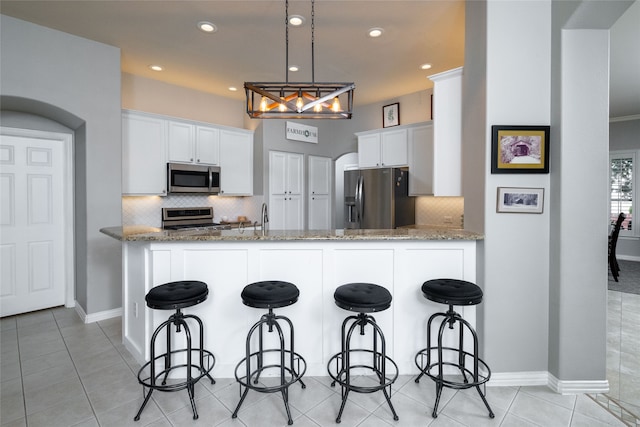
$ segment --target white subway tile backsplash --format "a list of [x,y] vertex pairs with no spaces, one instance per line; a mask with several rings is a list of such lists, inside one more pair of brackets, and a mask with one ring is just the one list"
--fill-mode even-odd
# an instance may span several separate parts
[[127,196],[122,198],[122,226],[141,225],[156,227],[161,227],[161,209],[165,207],[197,207],[212,206],[214,210],[214,221],[219,222],[223,216],[227,216],[229,221],[233,221],[242,215],[247,216],[248,220],[253,222],[259,220],[261,205],[263,200],[263,196],[243,197],[228,197],[197,195],[172,195],[167,197],[151,196]]
[[416,201],[416,224],[421,225],[433,225],[450,227],[455,228],[463,228],[464,201],[464,197],[418,197]]

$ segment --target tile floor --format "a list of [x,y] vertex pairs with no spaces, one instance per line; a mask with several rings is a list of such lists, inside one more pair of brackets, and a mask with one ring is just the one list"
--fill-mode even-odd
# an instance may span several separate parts
[[[233,379],[217,379],[215,386],[200,380],[195,391],[200,418],[194,422],[186,393],[156,393],[137,423],[132,420],[142,400],[142,393],[135,376],[139,367],[121,344],[121,322],[119,318],[83,325],[73,309],[55,308],[23,315],[5,318],[1,322],[1,393],[0,422],[2,426],[155,426],[286,426],[286,418],[280,395],[250,392],[236,420],[230,418],[238,399],[238,387]],[[363,394],[352,393],[340,426],[481,426],[485,425],[508,426],[636,426],[640,424],[616,403],[624,399],[635,399],[640,388],[637,375],[640,371],[639,361],[640,297],[630,298],[610,292],[609,305],[610,321],[616,332],[608,334],[610,347],[608,365],[612,386],[611,400],[605,396],[574,395],[564,396],[556,394],[545,387],[488,387],[488,398],[497,417],[490,420],[475,390],[455,391],[445,389],[437,420],[430,417],[434,396],[434,384],[427,379],[416,385],[411,377],[401,376],[394,387],[392,400],[401,420],[394,422],[381,393]],[[335,419],[340,403],[340,392],[330,387],[327,378],[304,378],[308,388],[301,390],[296,383],[290,390],[290,399],[295,427],[336,426]],[[638,414],[640,407],[624,403],[625,407]],[[629,329],[636,322],[635,334]]]

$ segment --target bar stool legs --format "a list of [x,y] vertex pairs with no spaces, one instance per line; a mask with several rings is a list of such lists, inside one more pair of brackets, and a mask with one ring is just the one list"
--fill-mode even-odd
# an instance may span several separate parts
[[[343,322],[341,330],[341,352],[333,356],[328,363],[329,374],[333,380],[331,384],[332,388],[337,382],[341,387],[342,402],[335,423],[340,423],[350,390],[361,393],[371,393],[382,390],[394,418],[397,422],[399,418],[390,400],[391,386],[398,376],[398,368],[394,361],[386,355],[386,342],[383,334],[374,317],[360,312],[357,316],[349,316]],[[359,386],[351,383],[351,371],[358,368],[367,369],[377,376],[379,383],[369,386]],[[351,349],[351,339],[354,332],[358,327],[360,335],[365,335],[365,328],[368,324],[373,329],[372,344],[372,349]],[[351,356],[358,353],[367,353],[371,355],[371,365],[362,364],[352,365]],[[386,370],[389,363],[394,369]],[[330,368],[335,361],[335,369]]]
[[[134,419],[138,421],[154,390],[166,392],[172,392],[187,389],[193,413],[193,420],[198,419],[194,388],[196,383],[205,376],[214,384],[215,380],[211,377],[210,373],[215,363],[215,358],[211,352],[201,348],[204,340],[203,323],[197,316],[183,314],[181,310],[177,309],[175,314],[171,316],[156,329],[152,336],[150,350],[150,360],[138,371],[138,381],[144,388],[148,389],[143,402]],[[186,349],[172,350],[171,325],[175,325],[178,333],[183,329],[186,337],[187,344]],[[200,348],[193,349],[191,331],[185,319],[192,319],[197,322],[198,328]],[[171,372],[181,368],[185,368],[186,374],[186,379],[177,383],[167,384],[168,377]],[[156,339],[164,329],[166,333],[166,352],[156,356]],[[173,364],[173,356],[180,353],[185,353],[186,364]],[[164,367],[160,372],[156,372],[156,361],[164,361]],[[197,363],[194,363],[192,353],[198,352]],[[149,371],[148,377],[145,372],[148,367]]]

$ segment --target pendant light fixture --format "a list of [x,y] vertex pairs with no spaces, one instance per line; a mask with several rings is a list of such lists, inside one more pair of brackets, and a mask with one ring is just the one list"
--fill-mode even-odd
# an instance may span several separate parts
[[315,0],[311,0],[311,82],[289,82],[289,18],[288,9],[289,1],[285,0],[286,30],[286,47],[285,82],[244,82],[247,114],[252,118],[271,119],[350,119],[352,115],[353,103],[354,83],[315,83],[315,58],[314,54],[315,32]]

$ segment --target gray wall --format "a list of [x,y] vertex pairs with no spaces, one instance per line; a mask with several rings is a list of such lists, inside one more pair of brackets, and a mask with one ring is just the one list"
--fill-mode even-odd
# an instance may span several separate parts
[[[53,120],[72,130],[74,134],[75,200],[76,299],[87,314],[119,308],[121,304],[121,250],[118,242],[100,233],[99,228],[121,224],[121,148],[120,51],[116,48],[5,16],[0,16],[0,49],[2,56],[0,67],[0,83],[1,109],[39,115]],[[36,120],[25,126],[38,127]]]

